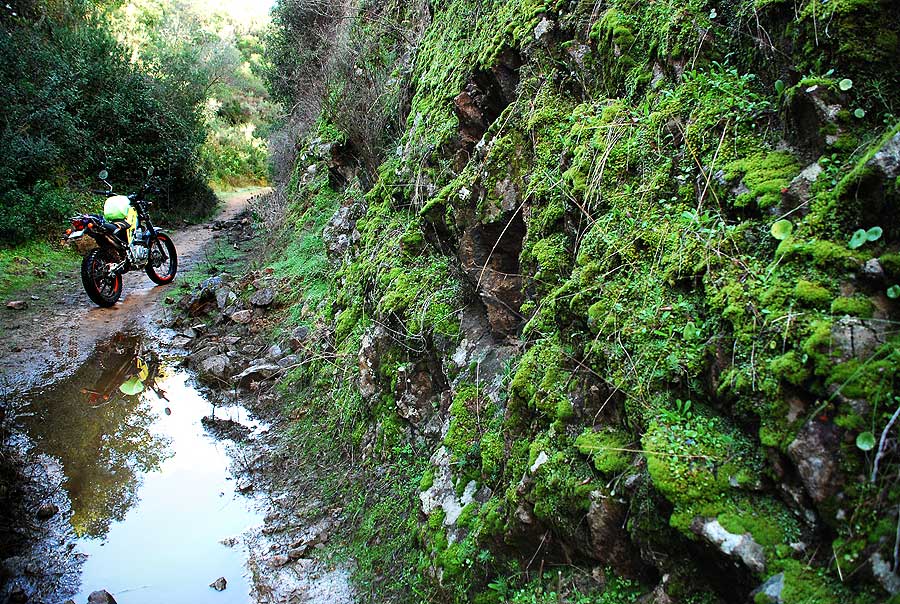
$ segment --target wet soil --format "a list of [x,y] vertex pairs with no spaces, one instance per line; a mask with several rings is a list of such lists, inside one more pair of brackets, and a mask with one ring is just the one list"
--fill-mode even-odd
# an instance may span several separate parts
[[[71,289],[43,306],[42,312],[28,311],[0,317],[0,325],[9,336],[0,360],[0,412],[0,436],[20,473],[15,495],[19,502],[15,526],[7,527],[15,537],[16,556],[0,551],[0,602],[84,602],[91,591],[105,589],[123,602],[237,602],[348,603],[354,600],[348,564],[323,561],[318,554],[340,521],[340,510],[325,510],[275,461],[286,455],[282,440],[283,420],[269,406],[259,408],[259,396],[241,398],[237,388],[201,388],[185,365],[185,337],[167,327],[173,321],[166,288],[154,287],[140,274],[126,276],[126,298],[114,310],[93,309],[74,274]],[[222,226],[245,208],[246,196],[231,201],[216,227],[192,227],[173,236],[180,251],[180,272],[203,260],[205,251]],[[212,588],[220,576],[226,579],[224,592]],[[247,408],[271,421],[271,426],[255,419]]]
[[[54,287],[37,292],[45,298],[42,303],[26,310],[0,309],[0,333],[4,333],[4,341],[0,345],[0,398],[52,382],[81,365],[99,342],[120,331],[157,327],[165,311],[159,302],[172,291],[172,286],[156,286],[141,271],[124,275],[124,293],[121,301],[111,309],[98,308],[90,302],[81,285],[79,269],[75,268],[71,274],[53,278]],[[179,273],[185,273],[204,260],[204,250],[217,234],[209,224],[200,224],[171,233],[179,255]],[[217,220],[229,220],[247,208],[248,200],[266,190],[259,189],[228,197]]]

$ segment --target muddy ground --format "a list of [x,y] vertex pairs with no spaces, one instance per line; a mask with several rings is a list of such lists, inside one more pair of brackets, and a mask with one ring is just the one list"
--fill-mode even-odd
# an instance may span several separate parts
[[[77,266],[71,274],[59,274],[48,277],[48,285],[39,291],[22,293],[36,295],[42,299],[32,303],[25,311],[0,308],[0,333],[5,334],[0,346],[0,397],[50,382],[79,366],[101,340],[118,331],[153,326],[162,319],[166,309],[159,302],[172,292],[171,286],[156,286],[141,271],[124,275],[124,293],[121,301],[111,309],[99,308],[92,304],[83,290]],[[213,223],[190,226],[172,234],[178,253],[180,275],[187,272],[204,260],[204,253],[219,232],[213,229]],[[246,209],[250,198],[262,193],[259,189],[228,198],[216,220],[228,221]]]
[[[230,380],[206,380],[203,389],[209,399],[238,402],[269,424],[270,429],[255,432],[229,422],[204,421],[205,431],[226,443],[233,461],[231,473],[239,487],[262,506],[266,521],[246,532],[226,539],[226,545],[242,551],[253,589],[251,601],[268,603],[351,602],[355,599],[349,580],[351,565],[345,561],[326,561],[320,554],[342,521],[340,509],[323,509],[306,488],[316,476],[286,451],[282,437],[283,422],[274,389],[240,388]],[[155,286],[142,275],[136,273],[126,276],[124,300],[111,310],[93,307],[81,289],[78,275],[56,276],[61,286],[52,289],[39,307],[23,311],[7,311],[0,316],[0,327],[8,337],[0,346],[0,400],[8,401],[34,388],[44,388],[79,369],[106,340],[120,332],[139,335],[160,354],[176,355],[188,362],[200,343],[234,337],[235,322],[213,312],[207,317],[189,317],[172,305],[177,289]],[[0,574],[0,602],[61,602],[76,581],[81,559],[67,521],[70,505],[64,487],[64,469],[52,457],[30,453],[32,445],[27,434],[9,429],[13,418],[6,417],[4,439],[15,464],[23,470],[17,489],[22,504],[16,529],[26,538],[15,557],[3,561],[7,585]],[[179,253],[180,274],[199,266],[214,239],[226,239],[249,254],[254,248],[246,213],[249,194],[231,199],[214,223],[191,227],[173,234]],[[242,325],[242,354],[266,347],[265,308],[252,307],[260,325]],[[245,254],[231,260],[231,272],[247,282],[257,275],[240,275],[250,262]],[[257,378],[275,380],[278,374]],[[243,362],[252,364],[251,353]]]

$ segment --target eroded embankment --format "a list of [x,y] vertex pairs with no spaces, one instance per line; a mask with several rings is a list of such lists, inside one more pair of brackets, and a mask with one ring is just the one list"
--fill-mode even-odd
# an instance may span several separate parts
[[[489,602],[567,600],[689,602],[883,602],[900,592],[897,553],[896,427],[900,274],[898,75],[898,14],[892,2],[561,2],[453,0],[439,5],[395,1],[338,23],[284,4],[283,23],[335,28],[349,44],[307,48],[302,37],[287,40],[348,69],[333,76],[324,111],[300,152],[286,192],[289,222],[272,266],[287,307],[281,337],[305,328],[305,358],[282,382],[299,452],[325,467],[320,492],[353,519],[347,542],[359,561],[357,579],[383,597]],[[397,129],[364,128],[372,114]]]

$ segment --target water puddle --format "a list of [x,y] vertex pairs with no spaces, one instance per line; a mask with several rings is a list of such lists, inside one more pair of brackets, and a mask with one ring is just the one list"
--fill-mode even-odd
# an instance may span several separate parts
[[[105,589],[121,600],[136,604],[180,601],[198,603],[248,603],[251,589],[242,552],[220,542],[262,523],[262,516],[229,476],[228,441],[218,441],[205,430],[202,419],[213,412],[213,406],[190,383],[188,374],[154,353],[143,349],[138,338],[116,337],[69,378],[44,391],[28,395],[21,409],[21,419],[38,452],[59,460],[65,477],[63,485],[71,502],[70,524],[76,540],[72,556],[80,556],[80,586],[54,594],[84,603],[92,591]],[[264,429],[249,419],[243,408],[215,408],[215,417],[238,422],[252,431]],[[227,590],[218,592],[208,586],[221,576],[227,580]]]

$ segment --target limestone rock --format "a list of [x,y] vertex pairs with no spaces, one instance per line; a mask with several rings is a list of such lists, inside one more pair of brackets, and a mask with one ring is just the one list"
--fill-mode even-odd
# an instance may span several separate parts
[[883,267],[879,260],[875,258],[872,258],[865,263],[862,268],[861,275],[874,281],[879,282],[883,280],[885,276],[885,272]]
[[91,593],[88,599],[88,604],[116,604],[116,601],[110,593],[104,590],[96,591]]
[[268,307],[273,303],[276,295],[274,288],[266,287],[255,292],[250,299],[251,304],[258,307]]
[[872,573],[886,591],[893,596],[900,593],[900,577],[896,572],[892,571],[889,563],[883,559],[879,553],[875,553],[871,558]]
[[806,490],[815,503],[821,503],[836,493],[844,482],[840,469],[839,453],[842,440],[841,430],[832,423],[813,418],[805,424],[787,450],[789,456],[795,465]]
[[599,491],[593,491],[590,495],[590,506],[587,513],[586,519],[589,530],[590,553],[591,557],[606,565],[610,565],[621,571],[632,574],[639,568],[638,556],[631,551],[631,542],[624,527],[628,509],[625,504]]
[[857,318],[848,316],[841,319],[834,324],[831,334],[834,346],[840,353],[840,360],[845,361],[854,358],[864,362],[876,349],[887,341],[886,330],[884,322]]
[[199,366],[199,371],[202,377],[210,377],[224,380],[228,377],[230,365],[230,359],[225,355],[218,354],[204,359]]
[[749,533],[738,535],[728,531],[715,519],[696,518],[692,524],[691,530],[726,555],[742,562],[746,567],[754,572],[761,573],[765,571],[765,555],[762,546],[756,542]]
[[883,145],[881,149],[875,153],[866,165],[874,168],[880,172],[884,178],[889,179],[897,178],[900,174],[900,133],[897,133]]
[[323,230],[322,237],[328,257],[333,262],[339,261],[362,236],[356,227],[356,222],[364,213],[363,207],[357,204],[340,208],[332,217]]
[[782,592],[784,588],[785,581],[785,577],[784,573],[779,573],[774,575],[753,591],[751,595],[754,602],[761,602],[769,604],[781,604],[785,601],[782,598]]
[[220,311],[223,311],[237,301],[237,295],[227,287],[223,287],[215,292],[215,296],[217,307]]
[[395,397],[398,414],[402,417],[417,425],[428,419],[432,413],[432,401],[435,394],[432,373],[425,365],[413,367],[403,366],[397,370],[397,383],[395,389]]
[[253,310],[241,310],[235,312],[230,316],[231,320],[237,323],[242,324],[250,324],[253,320]]
[[454,526],[464,507],[475,501],[482,502],[486,501],[490,495],[490,490],[485,487],[479,489],[475,480],[467,483],[461,495],[457,495],[452,475],[450,455],[446,448],[442,446],[432,455],[431,462],[434,467],[434,479],[431,487],[419,494],[423,512],[426,516],[438,509],[442,509],[444,513],[443,525],[448,528],[448,536],[451,540],[459,536]]

